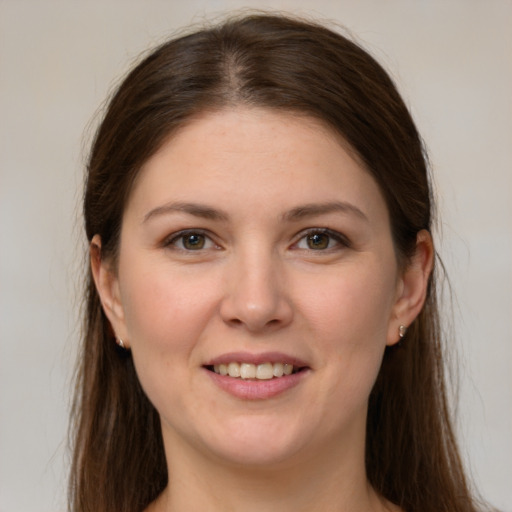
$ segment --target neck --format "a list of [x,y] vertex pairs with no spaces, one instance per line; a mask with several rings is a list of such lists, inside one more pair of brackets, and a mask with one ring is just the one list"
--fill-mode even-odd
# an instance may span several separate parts
[[367,481],[364,465],[364,442],[362,446],[352,446],[345,450],[334,450],[317,451],[308,457],[284,463],[249,468],[245,466],[226,464],[212,457],[206,457],[192,450],[175,450],[168,454],[170,480],[168,487],[146,512],[182,512],[196,510],[207,512],[222,512],[242,510],[249,512],[265,510],[279,510],[299,512],[379,512],[396,510],[377,495]]

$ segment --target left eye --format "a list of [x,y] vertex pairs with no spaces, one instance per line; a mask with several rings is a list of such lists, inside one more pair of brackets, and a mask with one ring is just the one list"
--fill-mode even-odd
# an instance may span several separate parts
[[296,245],[296,248],[301,249],[320,251],[334,248],[334,247],[342,245],[348,245],[343,239],[341,235],[328,231],[322,230],[320,231],[313,231],[308,233],[300,239]]
[[204,234],[200,232],[187,232],[185,233],[181,233],[172,238],[168,243],[168,245],[176,247],[178,249],[189,251],[196,251],[213,248],[215,245],[209,237]]

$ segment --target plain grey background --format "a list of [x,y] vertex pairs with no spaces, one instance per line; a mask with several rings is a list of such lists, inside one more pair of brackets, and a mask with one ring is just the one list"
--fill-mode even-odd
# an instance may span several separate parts
[[78,337],[77,288],[83,265],[83,246],[78,204],[85,156],[95,122],[93,115],[136,57],[180,27],[242,7],[281,9],[334,21],[346,27],[385,65],[397,82],[430,149],[442,222],[436,237],[456,294],[455,313],[460,378],[459,425],[463,453],[470,463],[471,473],[483,494],[504,511],[512,512],[512,156],[512,2],[508,0],[409,0],[303,0],[246,2],[233,0],[142,1],[0,0],[0,512],[64,511],[68,461],[66,431],[76,343]]

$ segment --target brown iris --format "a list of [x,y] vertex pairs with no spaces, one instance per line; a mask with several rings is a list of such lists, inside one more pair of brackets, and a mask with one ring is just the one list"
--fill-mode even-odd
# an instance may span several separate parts
[[205,244],[205,236],[201,234],[194,233],[188,234],[183,236],[183,247],[189,250],[199,250],[203,248]]
[[320,250],[328,248],[330,240],[330,236],[325,233],[315,233],[307,236],[307,243],[309,248],[315,250]]

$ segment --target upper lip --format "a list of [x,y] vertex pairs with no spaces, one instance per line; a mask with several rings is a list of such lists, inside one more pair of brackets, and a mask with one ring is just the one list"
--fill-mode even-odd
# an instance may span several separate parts
[[245,363],[250,363],[256,365],[266,363],[284,363],[291,364],[297,368],[310,366],[304,361],[295,356],[279,352],[267,352],[255,354],[247,352],[231,352],[220,355],[209,360],[203,366],[210,366],[222,364],[228,364],[232,362]]

